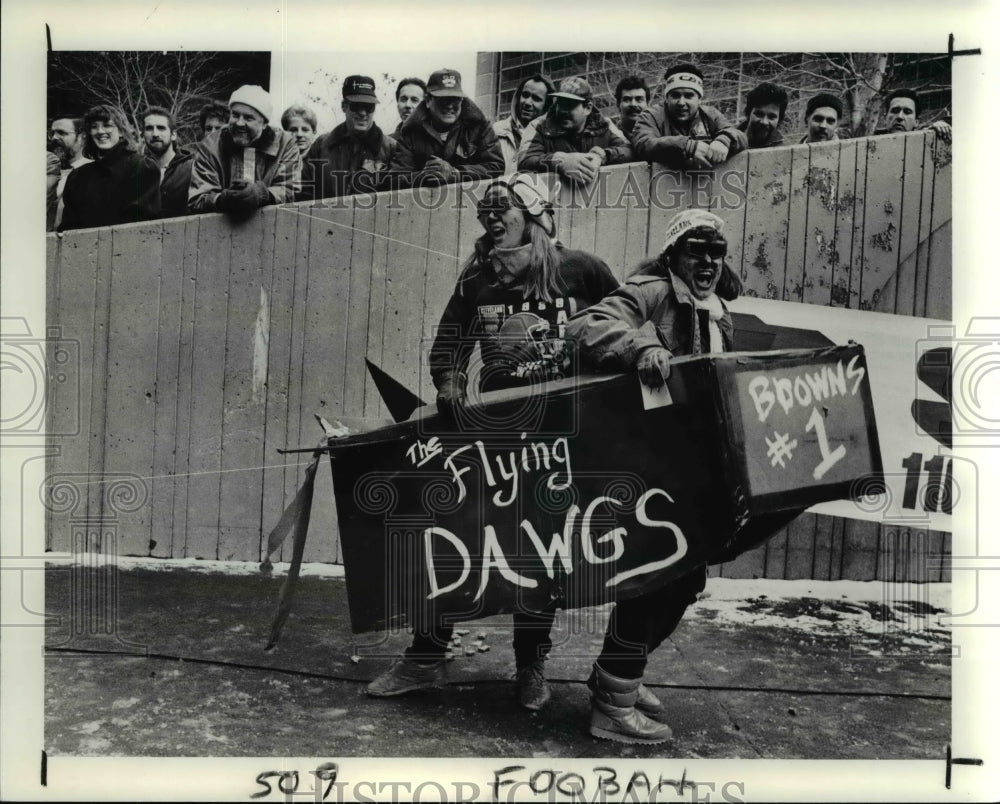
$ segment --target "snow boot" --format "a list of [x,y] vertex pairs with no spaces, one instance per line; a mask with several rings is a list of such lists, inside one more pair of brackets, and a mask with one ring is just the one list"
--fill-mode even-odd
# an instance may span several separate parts
[[[637,693],[637,699],[635,704],[635,708],[644,714],[657,720],[666,713],[665,707],[658,697],[645,685],[640,683]],[[596,677],[596,664],[587,682],[588,687],[593,693],[597,687]]]
[[591,702],[590,735],[623,743],[646,744],[657,744],[669,740],[673,734],[669,726],[652,720],[636,709],[640,679],[620,679],[607,673],[595,664],[594,669],[594,684]]

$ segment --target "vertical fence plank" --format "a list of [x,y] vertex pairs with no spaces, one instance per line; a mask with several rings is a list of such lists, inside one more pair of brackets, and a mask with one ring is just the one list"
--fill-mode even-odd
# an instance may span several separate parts
[[691,181],[684,172],[667,169],[658,163],[652,163],[650,168],[649,191],[649,210],[646,249],[646,254],[656,254],[661,251],[665,231],[670,220],[679,212],[691,206]]
[[651,202],[649,190],[650,168],[649,163],[632,163],[627,166],[628,174],[623,192],[626,205],[626,231],[624,259],[621,265],[609,264],[612,271],[619,280],[623,280],[634,272],[637,267],[645,258],[658,252],[658,248],[647,250],[647,243],[650,237],[655,238],[658,234],[649,232],[650,206]]
[[761,578],[765,576],[766,568],[766,545],[760,545],[721,565],[721,576],[728,578]]
[[[924,132],[923,137],[923,147],[921,181],[921,193],[919,201],[919,225],[915,258],[913,302],[912,310],[908,311],[904,309],[897,311],[903,314],[910,314],[920,317],[926,317],[926,294],[932,227],[934,190],[936,175],[934,156],[936,136],[931,132]],[[949,253],[948,260],[948,272],[951,277],[951,258]]]
[[866,195],[864,208],[865,230],[862,253],[859,309],[872,311],[879,302],[887,284],[894,276],[899,262],[899,241],[901,217],[903,167],[906,137],[897,135],[868,138],[867,144]]
[[791,163],[793,148],[773,150],[755,150],[748,153],[747,195],[744,231],[744,246],[742,266],[740,273],[744,283],[744,293],[750,296],[771,299],[781,299],[783,290],[785,258],[790,198]]
[[182,218],[164,221],[159,280],[159,307],[156,325],[157,337],[154,419],[154,440],[151,491],[151,516],[149,554],[158,557],[171,557],[174,553],[174,537],[173,520],[176,490],[176,450],[182,319],[182,299],[184,287],[184,269],[186,221]]
[[228,294],[220,468],[219,537],[218,555],[221,560],[255,561],[259,559],[261,532],[260,507],[262,488],[263,440],[269,328],[270,299],[263,283],[263,267],[266,255],[273,248],[275,209],[260,211],[234,228],[231,239],[230,273]]
[[826,305],[831,304],[833,275],[837,255],[835,250],[840,170],[839,165],[842,150],[840,142],[810,148],[810,163],[805,182],[807,208],[806,213],[803,290],[802,302]]
[[844,526],[843,557],[843,579],[867,581],[876,579],[877,556],[879,547],[879,524],[863,520],[847,519]]
[[297,420],[298,392],[293,393],[290,386],[296,270],[300,267],[296,262],[299,219],[308,220],[298,214],[298,207],[281,206],[276,210],[273,250],[269,266],[264,262],[270,298],[270,332],[268,342],[267,394],[265,404],[262,486],[262,524],[261,559],[266,538],[278,521],[285,507],[292,501],[298,476],[297,464],[304,459],[301,455],[280,456],[277,449],[298,446],[292,439],[298,436],[288,428],[293,395]]
[[887,283],[886,289],[875,308],[879,311],[911,315],[916,306],[916,280],[918,247],[920,234],[921,206],[924,178],[923,162],[925,141],[923,136],[906,136],[904,140],[904,162],[903,166],[900,217],[900,231],[896,273],[894,279]]
[[787,526],[778,530],[766,543],[764,577],[776,579],[784,579],[787,561],[788,537],[788,531]]
[[424,298],[423,293],[427,262],[427,246],[431,219],[428,196],[435,190],[416,190],[400,192],[400,209],[390,211],[385,300],[381,368],[412,391],[419,387],[419,334],[422,326]]
[[192,375],[192,398],[190,426],[188,503],[187,514],[187,553],[192,556],[218,558],[221,449],[227,315],[227,296],[229,292],[231,224],[220,215],[202,216],[199,228]]
[[952,198],[951,145],[936,137],[934,152],[934,182],[932,215],[927,274],[925,317],[948,320],[952,319],[952,299],[951,295],[952,267]]
[[189,490],[201,477],[192,476],[191,447],[191,429],[194,398],[198,392],[194,385],[194,356],[198,293],[197,280],[200,234],[200,217],[192,217],[185,220],[181,299],[179,326],[178,378],[174,443],[175,453],[174,462],[175,470],[172,527],[172,556],[181,558],[196,555],[187,543],[187,531]]
[[860,309],[861,289],[866,228],[865,213],[866,206],[867,174],[869,157],[868,140],[860,140],[857,144],[855,163],[855,183],[854,202],[851,214],[853,218],[851,240],[850,267],[846,307],[853,309]]
[[716,168],[709,209],[724,221],[724,232],[728,245],[727,261],[734,271],[739,271],[743,261],[745,216],[746,218],[746,192],[749,170],[749,152],[743,151]]
[[[368,345],[367,358],[381,367],[384,338],[382,326],[385,314],[386,278],[389,250],[389,223],[396,193],[379,193],[374,210],[373,229],[373,244],[371,268]],[[365,416],[372,417],[388,416],[387,410],[371,377],[366,372],[365,399]]]
[[804,513],[788,524],[788,535],[785,579],[810,579],[814,562],[815,534],[815,522],[812,514]]
[[[162,225],[157,223],[118,227],[112,232],[113,253],[111,263],[110,313],[108,333],[108,361],[105,375],[107,388],[104,472],[111,478],[119,474],[131,476],[127,482],[137,484],[134,491],[110,482],[105,485],[105,518],[117,520],[120,552],[127,555],[148,555],[151,523],[148,490],[153,471],[153,456],[159,277],[161,267]],[[140,494],[144,502],[132,499],[133,494]]]
[[[316,443],[323,434],[313,416],[317,414],[329,419],[344,415],[345,374],[348,363],[365,363],[363,354],[350,354],[347,349],[348,340],[354,217],[354,205],[333,205],[328,208],[311,210],[309,268],[303,350],[302,404],[298,441],[302,444]],[[317,472],[312,511],[304,556],[306,561],[333,561],[337,558],[339,540],[329,460],[323,458]]]
[[345,366],[344,385],[344,415],[357,417],[364,416],[365,389],[367,372],[364,360],[369,350],[369,333],[372,323],[370,316],[374,238],[372,233],[375,221],[375,214],[370,198],[366,198],[355,205],[353,223],[354,229],[351,243],[348,318],[346,352],[352,357]]
[[784,277],[781,299],[797,302],[803,301],[803,296],[805,277],[805,261],[806,219],[808,204],[808,182],[811,157],[813,149],[834,150],[835,143],[820,145],[807,145],[791,148],[792,157],[790,175],[790,204],[788,214]]
[[112,268],[113,234],[112,229],[101,229],[98,234],[98,241],[94,285],[95,289],[92,344],[94,361],[91,387],[87,479],[87,516],[91,519],[102,519],[104,515],[104,499],[105,485],[102,479],[105,471],[107,383]]
[[832,562],[834,550],[833,545],[834,539],[832,518],[814,514],[807,514],[813,520],[814,534],[814,544],[812,569],[810,578],[821,580],[832,580]]
[[622,272],[627,247],[629,202],[626,192],[629,171],[624,167],[604,168],[598,177],[599,193],[595,201],[595,242],[594,253],[608,264],[617,275]]
[[[840,141],[836,197],[836,206],[834,238],[831,248],[830,259],[832,265],[830,295],[830,305],[838,307],[851,308],[850,288],[852,269],[852,247],[854,235],[855,212],[857,185],[857,161],[859,157],[859,142],[855,140]],[[863,150],[863,141],[860,146]]]

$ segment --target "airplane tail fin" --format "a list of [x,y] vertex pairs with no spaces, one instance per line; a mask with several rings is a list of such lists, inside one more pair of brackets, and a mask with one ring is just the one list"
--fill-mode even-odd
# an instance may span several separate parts
[[414,411],[426,403],[404,386],[366,358],[367,368],[393,420],[397,423],[408,420]]

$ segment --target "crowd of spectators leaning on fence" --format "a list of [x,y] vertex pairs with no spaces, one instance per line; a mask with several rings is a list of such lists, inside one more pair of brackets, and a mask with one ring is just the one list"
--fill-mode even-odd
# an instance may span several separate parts
[[[789,143],[781,132],[789,102],[787,90],[765,81],[748,92],[742,121],[735,125],[706,100],[703,74],[695,64],[678,64],[665,71],[662,97],[654,103],[644,77],[632,75],[620,80],[614,94],[618,115],[609,119],[597,108],[589,81],[576,75],[556,83],[540,73],[525,78],[513,94],[509,115],[493,123],[463,90],[460,72],[447,68],[436,71],[425,81],[416,77],[402,78],[395,90],[399,124],[390,135],[375,123],[376,85],[370,76],[350,75],[341,86],[342,123],[322,134],[313,110],[294,104],[277,117],[269,93],[259,86],[237,87],[227,102],[206,104],[199,117],[202,139],[183,147],[178,141],[176,121],[168,109],[156,105],[142,111],[136,121],[138,133],[120,109],[107,105],[92,106],[82,117],[58,116],[51,120],[47,158],[47,225],[59,231],[207,212],[244,216],[265,205],[497,177],[517,171],[555,173],[571,183],[591,183],[602,166],[638,161],[656,162],[672,169],[713,169],[743,150],[836,140],[843,128],[844,105],[838,96],[822,92],[807,100],[803,134]],[[903,89],[886,93],[884,126],[876,134],[912,131],[918,127],[919,99],[914,91]],[[950,124],[939,120],[927,126],[944,139],[950,139]]]

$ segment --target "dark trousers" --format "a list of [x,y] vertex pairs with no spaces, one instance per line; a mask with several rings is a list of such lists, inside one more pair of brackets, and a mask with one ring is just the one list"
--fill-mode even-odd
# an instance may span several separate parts
[[667,585],[640,596],[618,602],[612,611],[602,650],[597,662],[604,671],[619,678],[628,679],[642,678],[649,654],[659,646],[676,628],[688,607],[705,587],[707,567],[703,566]]
[[[517,670],[521,670],[549,654],[552,646],[551,630],[555,615],[555,609],[543,612],[514,612],[513,617],[514,628],[513,645]],[[430,662],[442,659],[452,637],[454,624],[438,622],[430,626],[415,626],[412,644],[406,651],[407,658],[422,662]]]

